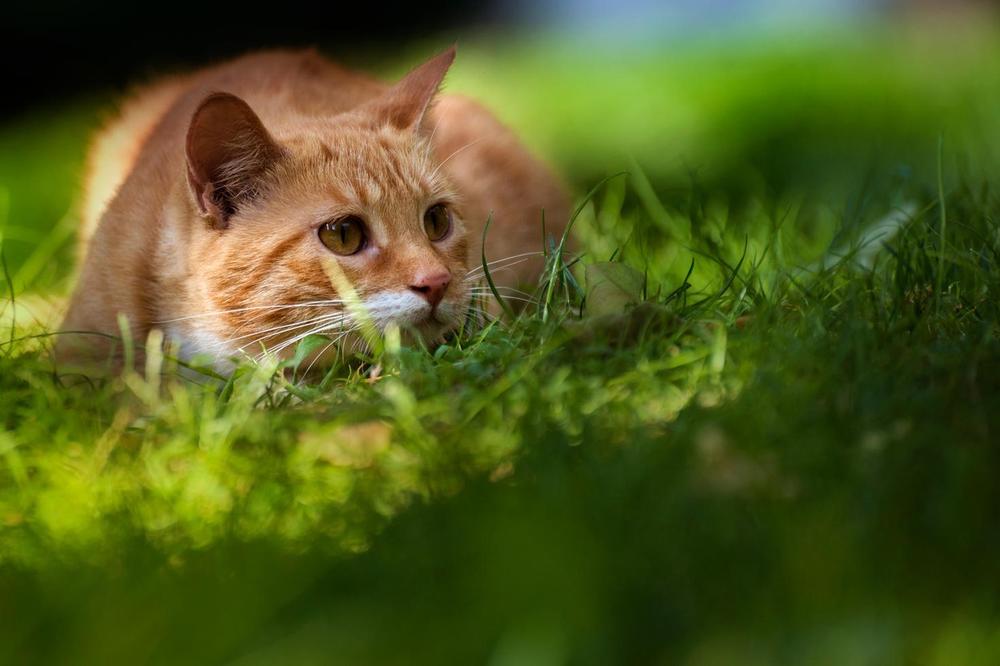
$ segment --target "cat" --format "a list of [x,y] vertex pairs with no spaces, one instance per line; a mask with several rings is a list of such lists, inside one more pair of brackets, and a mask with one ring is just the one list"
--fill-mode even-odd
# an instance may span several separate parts
[[491,219],[486,251],[490,258],[511,258],[497,266],[494,277],[501,290],[537,281],[542,265],[542,216],[548,233],[558,238],[568,221],[567,195],[561,180],[483,106],[460,96],[437,94],[455,55],[453,47],[415,68],[393,86],[345,69],[312,50],[258,52],[188,75],[165,79],[137,93],[123,105],[120,115],[98,135],[90,152],[80,235],[82,266],[56,348],[57,358],[82,362],[121,357],[121,321],[139,344],[156,328],[178,347],[181,358],[208,357],[223,369],[234,359],[291,352],[296,342],[311,333],[324,333],[334,342],[366,320],[380,330],[394,324],[425,340],[435,341],[461,325],[478,290],[472,278],[480,261],[484,225]]

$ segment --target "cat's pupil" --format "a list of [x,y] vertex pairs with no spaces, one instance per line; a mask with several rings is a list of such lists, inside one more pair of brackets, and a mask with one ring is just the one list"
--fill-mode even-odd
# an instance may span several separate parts
[[326,223],[319,228],[318,234],[321,241],[325,246],[336,254],[345,256],[355,254],[365,246],[366,236],[363,222],[357,216],[349,216],[340,220]]

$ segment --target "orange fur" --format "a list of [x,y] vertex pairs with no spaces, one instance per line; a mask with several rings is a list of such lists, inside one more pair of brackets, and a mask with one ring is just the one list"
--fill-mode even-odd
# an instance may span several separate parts
[[[118,335],[118,317],[124,314],[137,341],[157,327],[181,344],[183,354],[208,353],[220,359],[294,339],[325,317],[329,325],[345,309],[329,270],[333,261],[380,326],[394,322],[433,338],[459,325],[469,301],[468,268],[479,264],[483,224],[493,214],[487,251],[491,259],[540,250],[542,208],[552,234],[562,233],[567,213],[565,194],[554,175],[524,149],[515,136],[482,107],[461,97],[445,96],[429,105],[454,54],[452,50],[424,64],[393,86],[347,71],[311,51],[257,53],[146,89],[125,105],[120,119],[105,129],[92,150],[81,242],[87,252],[63,329]],[[362,217],[369,235],[369,246],[352,256],[337,256],[319,241],[317,227],[347,214]],[[58,350],[63,356],[104,355],[110,350],[105,337],[62,335]],[[435,243],[423,231],[424,210],[444,201],[453,213],[453,231]],[[537,279],[542,259],[534,257],[496,275],[500,284],[514,286]],[[440,306],[422,302],[414,285],[426,274],[450,276]],[[338,326],[347,326],[351,317],[340,317]]]

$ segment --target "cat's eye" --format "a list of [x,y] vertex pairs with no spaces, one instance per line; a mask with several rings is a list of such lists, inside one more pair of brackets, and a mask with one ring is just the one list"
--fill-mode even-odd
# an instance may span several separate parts
[[342,256],[353,255],[365,247],[367,240],[364,222],[358,216],[349,216],[323,224],[318,231],[319,238],[326,247],[335,253]]
[[436,204],[427,209],[424,215],[424,228],[428,238],[432,241],[439,241],[445,238],[450,231],[452,222],[450,209],[445,204]]

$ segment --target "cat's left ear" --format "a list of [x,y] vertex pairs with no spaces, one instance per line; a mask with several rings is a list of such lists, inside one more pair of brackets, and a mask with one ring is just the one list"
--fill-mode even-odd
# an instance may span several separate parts
[[428,109],[456,55],[456,48],[453,46],[412,70],[376,102],[376,114],[380,121],[401,130],[410,129],[420,129]]
[[188,181],[200,212],[212,219],[216,228],[225,228],[238,209],[256,196],[262,178],[282,156],[282,150],[270,135],[258,117],[247,103],[235,95],[220,92],[211,94],[202,101],[192,116],[186,138],[186,150]]

